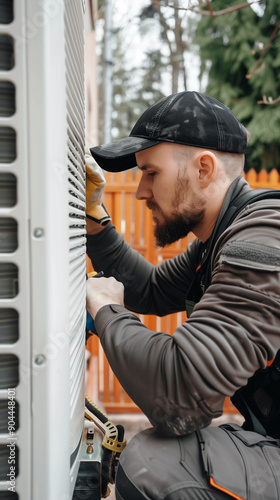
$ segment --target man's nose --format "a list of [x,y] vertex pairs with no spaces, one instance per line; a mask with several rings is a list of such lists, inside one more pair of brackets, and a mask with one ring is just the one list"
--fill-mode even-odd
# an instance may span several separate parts
[[136,198],[139,200],[149,199],[152,198],[153,195],[151,187],[151,183],[148,177],[143,175],[142,174],[136,193]]

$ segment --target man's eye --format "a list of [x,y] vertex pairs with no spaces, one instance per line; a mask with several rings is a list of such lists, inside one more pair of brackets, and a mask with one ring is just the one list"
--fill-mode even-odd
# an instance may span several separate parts
[[156,175],[156,172],[150,172],[149,171],[148,176],[153,177]]

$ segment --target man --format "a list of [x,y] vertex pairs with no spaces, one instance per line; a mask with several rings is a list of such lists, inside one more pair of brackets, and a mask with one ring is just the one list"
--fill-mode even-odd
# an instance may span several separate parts
[[[115,230],[99,201],[104,185],[101,169],[88,159],[87,174],[88,253],[96,271],[103,270],[105,278],[87,280],[87,308],[94,319],[97,332],[112,369],[127,392],[148,417],[153,427],[135,437],[122,453],[116,481],[116,495],[119,500],[162,499],[166,500],[225,499],[280,499],[280,441],[236,426],[208,427],[212,419],[221,415],[225,396],[231,396],[248,381],[258,369],[264,369],[269,361],[273,360],[280,346],[279,328],[280,324],[280,201],[273,199],[248,204],[220,234],[223,221],[232,211],[238,199],[251,190],[242,176],[247,140],[246,131],[229,109],[211,97],[195,92],[182,92],[170,96],[153,105],[140,117],[128,138],[91,149],[92,156],[103,169],[115,172],[138,166],[142,173],[136,196],[152,210],[157,244],[163,246],[185,236],[191,231],[198,237],[182,254],[155,267],[130,248]],[[148,330],[133,312],[164,315],[183,310],[187,307],[189,320],[176,329],[173,336]],[[208,269],[208,279],[200,270]],[[206,260],[211,258],[211,265],[205,267]]]

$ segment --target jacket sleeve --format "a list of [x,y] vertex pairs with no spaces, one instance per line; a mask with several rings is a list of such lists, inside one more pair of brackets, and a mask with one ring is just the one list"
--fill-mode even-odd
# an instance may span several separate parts
[[272,360],[280,346],[279,334],[280,316],[279,300],[280,294],[280,228],[279,213],[272,215],[263,211],[261,221],[254,212],[244,215],[225,232],[218,242],[213,260],[212,284],[194,309],[191,318],[176,329],[173,336],[148,330],[133,313],[118,305],[104,306],[97,314],[95,323],[105,353],[114,372],[126,391],[147,416],[157,431],[166,436],[185,434],[209,424],[212,418],[221,415],[225,396],[231,396],[239,387],[244,386],[257,369],[265,368],[267,360]]
[[92,261],[93,266],[96,271],[103,270],[106,277],[113,276],[119,281],[123,283],[125,288],[125,304],[128,309],[141,314],[154,314],[161,316],[175,312],[185,310],[185,296],[194,274],[195,264],[197,254],[196,247],[198,243],[196,240],[188,246],[187,251],[155,267],[127,244],[122,236],[116,232],[113,224],[109,224],[102,232],[97,235],[87,237],[87,252]]

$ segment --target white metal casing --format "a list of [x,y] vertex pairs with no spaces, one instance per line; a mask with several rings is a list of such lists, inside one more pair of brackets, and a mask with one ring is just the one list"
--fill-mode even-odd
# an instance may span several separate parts
[[[85,323],[85,280],[86,272],[85,247],[84,94],[83,18],[84,7],[82,0],[23,0],[14,2],[13,22],[0,25],[0,34],[6,33],[14,39],[14,68],[0,72],[0,79],[14,83],[16,96],[16,112],[10,117],[0,117],[0,125],[12,127],[16,134],[16,157],[11,163],[0,163],[0,173],[11,173],[16,176],[17,202],[13,207],[0,207],[0,217],[13,218],[17,223],[18,246],[14,252],[0,253],[0,263],[14,263],[18,270],[18,292],[13,298],[0,298],[0,308],[17,310],[19,317],[19,339],[13,343],[0,344],[0,354],[17,355],[19,379],[15,388],[19,414],[19,425],[16,434],[19,453],[18,460],[19,473],[16,479],[16,491],[20,500],[71,500],[77,472],[84,417]],[[3,401],[7,398],[7,389],[1,389],[0,397]],[[4,447],[9,437],[1,433],[0,440]],[[10,486],[6,481],[0,481],[0,489],[5,490]]]

